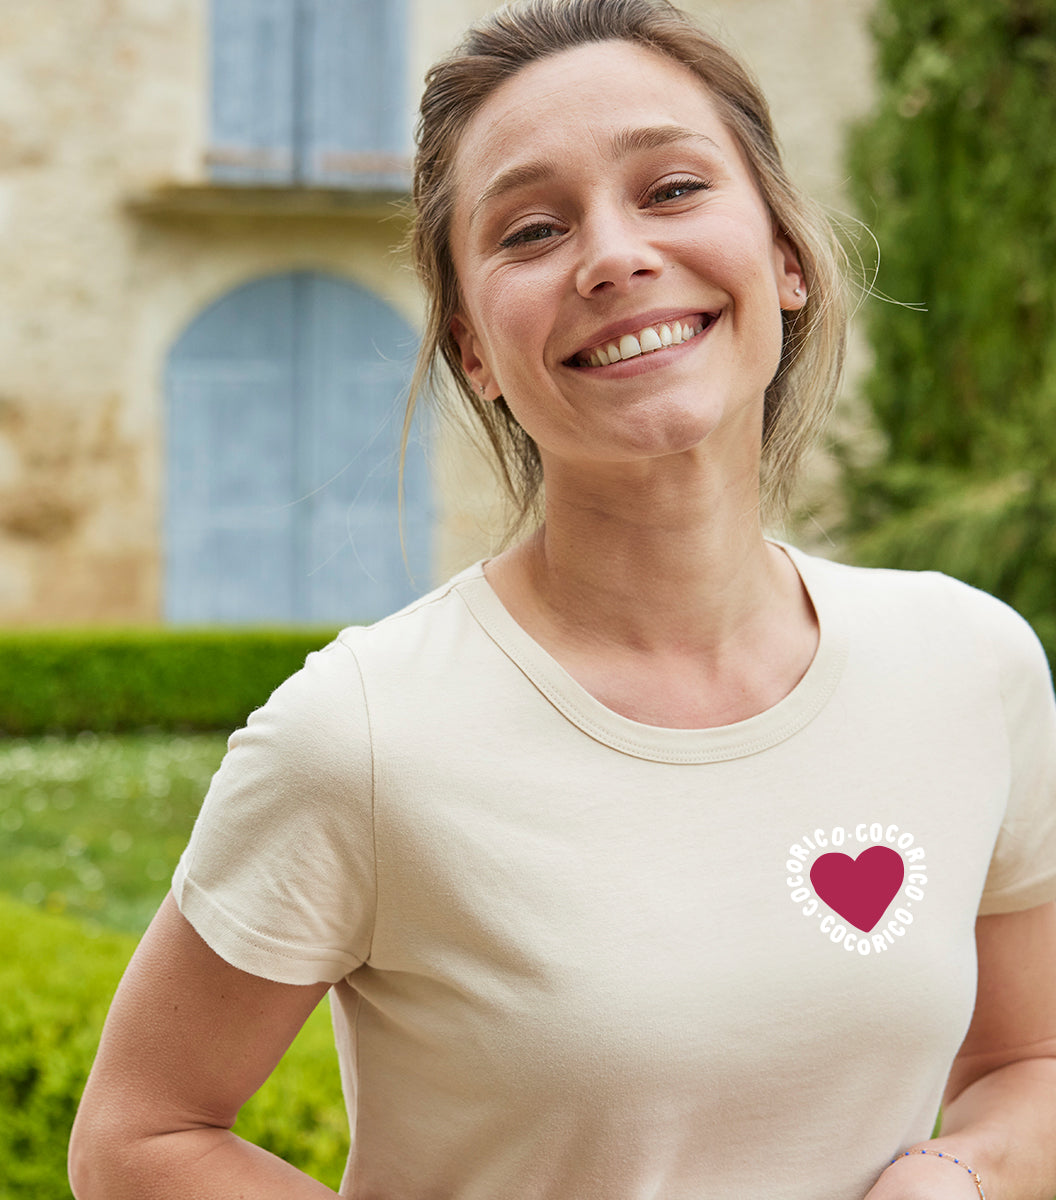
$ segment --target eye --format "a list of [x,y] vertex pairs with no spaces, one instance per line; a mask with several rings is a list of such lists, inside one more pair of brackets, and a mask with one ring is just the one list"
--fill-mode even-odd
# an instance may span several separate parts
[[499,246],[504,249],[514,248],[536,242],[543,241],[556,235],[557,230],[554,222],[541,221],[519,228],[501,240]]
[[712,185],[708,181],[698,178],[687,178],[667,181],[649,193],[648,200],[653,203],[664,203],[681,199],[691,194],[710,189]]

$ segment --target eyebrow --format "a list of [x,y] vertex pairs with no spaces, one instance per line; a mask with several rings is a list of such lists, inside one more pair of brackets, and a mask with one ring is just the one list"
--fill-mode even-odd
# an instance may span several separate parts
[[[702,143],[721,156],[723,151],[712,138],[688,127],[667,124],[618,130],[611,139],[609,157],[614,161],[638,153],[688,141]],[[517,164],[500,173],[486,188],[474,205],[470,215],[470,224],[475,219],[480,209],[490,201],[511,191],[550,179],[559,173],[556,165],[551,159],[537,159],[528,162]]]

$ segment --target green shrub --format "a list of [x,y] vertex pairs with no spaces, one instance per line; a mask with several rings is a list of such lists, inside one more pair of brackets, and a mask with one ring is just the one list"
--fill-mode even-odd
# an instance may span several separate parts
[[132,629],[116,631],[5,631],[0,636],[0,732],[16,736],[87,730],[103,732],[156,728],[170,730],[229,730],[239,726],[282,680],[301,667],[307,654],[330,640],[332,630],[200,630]]
[[[135,943],[134,937],[102,931],[87,923],[40,913],[0,894],[0,1174],[0,1200],[70,1200],[66,1171],[68,1135],[110,1000]],[[236,1129],[245,1137],[277,1153],[334,1189],[339,1185],[348,1139],[328,1015],[323,1005],[313,1015],[268,1083],[245,1105]]]
[[882,252],[877,289],[924,312],[870,299],[863,310],[874,361],[864,390],[883,448],[865,461],[847,454],[848,541],[857,560],[866,564],[940,569],[998,594],[1034,622],[1053,660],[1056,650],[1052,597],[1056,592],[1056,335],[1056,137],[1056,9],[1051,0],[879,0],[873,18],[877,57],[877,105],[850,140],[850,169],[859,214],[875,230]]

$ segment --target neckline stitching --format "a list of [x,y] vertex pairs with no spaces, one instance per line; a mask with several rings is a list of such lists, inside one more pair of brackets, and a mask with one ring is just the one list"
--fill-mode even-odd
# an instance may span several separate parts
[[[821,644],[804,677],[783,700],[753,717],[731,725],[700,729],[641,726],[650,732],[639,739],[614,727],[619,722],[637,723],[601,706],[608,719],[599,720],[580,704],[572,688],[556,686],[550,675],[565,670],[512,619],[488,582],[479,563],[479,572],[460,582],[456,589],[479,626],[552,706],[583,733],[602,744],[629,755],[653,761],[688,764],[729,761],[765,751],[795,735],[816,717],[834,693],[847,658],[846,640],[832,611],[819,612]],[[791,547],[782,547],[789,552],[802,579],[802,556]],[[800,703],[783,719],[777,710],[796,698]],[[660,742],[696,739],[696,744],[682,749]],[[744,728],[754,722],[765,722],[768,727],[757,732]],[[816,588],[805,584],[813,602],[817,608]],[[565,672],[569,685],[581,687]]]

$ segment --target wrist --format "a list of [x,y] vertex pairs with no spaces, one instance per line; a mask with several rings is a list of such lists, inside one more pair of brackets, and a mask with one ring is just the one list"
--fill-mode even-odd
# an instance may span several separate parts
[[940,1149],[932,1143],[923,1146],[918,1145],[900,1153],[891,1161],[888,1171],[902,1163],[907,1163],[925,1158],[931,1161],[940,1161],[953,1170],[961,1171],[973,1185],[980,1200],[987,1200],[986,1194],[982,1179],[973,1167],[961,1157],[949,1150]]

